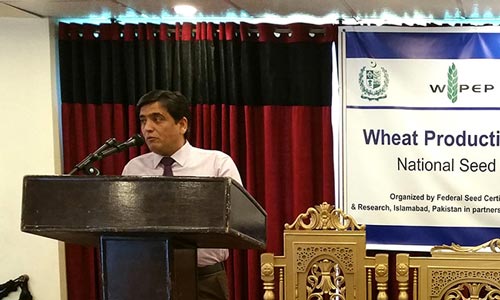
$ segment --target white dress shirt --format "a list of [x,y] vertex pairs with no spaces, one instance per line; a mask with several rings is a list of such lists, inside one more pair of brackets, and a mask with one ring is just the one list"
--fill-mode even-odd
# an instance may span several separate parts
[[[171,156],[175,161],[172,165],[172,171],[174,176],[199,176],[222,177],[230,177],[241,184],[241,178],[238,169],[230,156],[220,151],[197,148],[192,146],[187,142],[176,152]],[[162,176],[163,172],[163,166],[160,162],[163,156],[150,152],[134,158],[127,163],[123,170],[122,175],[153,175]],[[205,266],[224,261],[228,258],[229,252],[227,249],[210,249],[198,248],[197,253],[198,259],[197,263],[199,267]]]

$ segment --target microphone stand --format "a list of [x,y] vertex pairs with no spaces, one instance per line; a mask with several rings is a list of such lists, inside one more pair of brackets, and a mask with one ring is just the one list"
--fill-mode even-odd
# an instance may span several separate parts
[[115,138],[109,138],[105,143],[92,153],[90,154],[80,162],[74,166],[74,168],[67,175],[72,175],[78,171],[83,170],[86,175],[92,175],[96,176],[100,175],[100,171],[96,168],[90,165],[94,162],[102,158],[102,152],[110,148],[119,146]]

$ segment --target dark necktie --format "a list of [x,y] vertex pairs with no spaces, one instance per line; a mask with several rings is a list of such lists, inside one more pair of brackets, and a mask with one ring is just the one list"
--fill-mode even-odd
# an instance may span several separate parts
[[172,168],[172,164],[176,161],[173,158],[169,157],[164,157],[161,159],[161,163],[162,163],[164,168],[163,175],[164,176],[173,176]]

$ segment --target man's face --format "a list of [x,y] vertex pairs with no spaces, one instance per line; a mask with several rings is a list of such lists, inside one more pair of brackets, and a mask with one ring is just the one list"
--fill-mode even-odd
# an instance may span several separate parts
[[183,118],[176,123],[174,119],[166,109],[161,106],[159,102],[155,102],[141,107],[139,116],[141,124],[141,132],[149,149],[153,152],[163,156],[170,156],[185,144],[184,134],[187,129],[187,119]]

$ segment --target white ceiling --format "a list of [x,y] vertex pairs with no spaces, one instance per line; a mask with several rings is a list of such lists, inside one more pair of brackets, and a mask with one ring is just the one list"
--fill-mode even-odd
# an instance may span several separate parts
[[281,18],[292,15],[298,20],[320,19],[329,23],[338,23],[338,19],[343,19],[347,24],[370,22],[374,20],[393,20],[394,16],[407,23],[411,23],[413,19],[428,22],[443,21],[461,23],[500,23],[500,0],[345,0],[0,0],[0,17],[47,17],[59,19],[76,18],[83,19],[91,17],[115,18],[119,21],[127,21],[127,18],[147,18],[177,19],[183,21],[174,15],[172,8],[176,3],[191,4],[197,7],[199,12],[194,18],[199,19],[220,19],[224,16],[235,19],[256,19],[269,17]]

